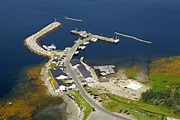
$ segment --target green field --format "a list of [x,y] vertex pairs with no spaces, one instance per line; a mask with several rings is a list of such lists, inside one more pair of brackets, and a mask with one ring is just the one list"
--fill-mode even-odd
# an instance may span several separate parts
[[92,107],[91,106],[82,96],[78,91],[73,90],[73,91],[70,92],[70,93],[74,98],[80,107],[80,109],[84,111],[84,116],[83,120],[86,120],[91,112],[92,111]]
[[133,72],[125,71],[125,75],[129,78],[131,79],[135,79],[136,76],[137,78],[137,73]]
[[162,90],[176,88],[178,86],[180,86],[180,76],[171,76],[167,75],[169,76],[165,75],[150,75],[149,79],[150,81],[151,86],[153,90]]
[[164,119],[164,116],[171,116],[176,118],[180,118],[180,115],[176,114],[173,113],[173,110],[169,109],[164,106],[161,105],[157,106],[152,105],[144,103],[140,100],[136,102],[136,101],[129,100],[118,96],[113,94],[105,93],[104,93],[100,95],[103,100],[103,106],[110,111],[114,112],[118,112],[120,109],[124,111],[124,110],[128,110],[128,112],[139,120],[159,120]]
[[51,70],[52,69],[56,66],[56,63],[51,63],[50,66]]

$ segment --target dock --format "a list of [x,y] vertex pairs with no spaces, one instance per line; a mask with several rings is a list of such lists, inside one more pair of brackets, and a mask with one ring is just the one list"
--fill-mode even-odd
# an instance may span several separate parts
[[39,55],[45,56],[51,58],[53,55],[53,51],[49,51],[44,49],[38,44],[38,40],[45,35],[58,28],[59,26],[60,28],[61,23],[54,21],[56,22],[53,22],[43,28],[37,32],[25,39],[24,42],[25,46],[30,50],[35,53]]
[[137,41],[146,43],[151,44],[152,42],[145,40],[140,39],[133,36],[127,35],[121,33],[115,32],[116,35],[118,35],[129,38],[133,39]]
[[65,19],[74,21],[81,22],[83,21],[80,19],[71,18],[66,16],[65,15]]
[[82,37],[86,37],[91,36],[93,40],[95,38],[102,41],[113,43],[118,43],[119,41],[119,39],[116,39],[102,36],[89,33],[85,31],[82,31],[73,30],[69,31],[73,34],[74,34],[78,35]]

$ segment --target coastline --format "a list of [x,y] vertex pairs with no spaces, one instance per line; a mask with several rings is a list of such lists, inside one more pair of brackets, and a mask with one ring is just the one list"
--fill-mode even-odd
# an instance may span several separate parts
[[47,94],[53,97],[61,97],[67,105],[66,109],[67,115],[67,119],[69,120],[73,120],[75,118],[79,118],[83,115],[80,114],[82,114],[80,109],[77,103],[67,95],[63,93],[58,92],[58,93],[53,90],[52,86],[49,81],[51,78],[48,74],[48,70],[51,63],[52,59],[48,60],[41,69],[40,77],[41,79],[44,83],[44,84],[47,88]]

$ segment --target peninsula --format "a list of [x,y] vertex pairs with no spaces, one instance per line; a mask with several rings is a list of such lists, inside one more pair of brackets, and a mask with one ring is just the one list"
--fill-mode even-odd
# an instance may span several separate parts
[[[55,91],[53,92],[57,92],[65,90],[68,88],[68,89],[77,88],[86,101],[93,107],[93,110],[95,110],[99,111],[107,116],[108,116],[111,118],[125,120],[130,120],[130,118],[123,116],[122,115],[113,113],[106,110],[100,105],[98,104],[93,100],[90,97],[86,92],[83,87],[82,83],[80,82],[81,80],[78,76],[76,72],[74,72],[74,69],[71,62],[70,62],[72,58],[77,50],[79,46],[94,39],[95,38],[110,42],[117,43],[117,40],[112,39],[114,38],[109,38],[91,34],[92,33],[88,33],[85,31],[79,31],[81,32],[74,31],[70,31],[77,34],[81,34],[82,35],[82,39],[75,43],[72,48],[69,48],[66,52],[62,52],[58,53],[53,51],[49,51],[42,48],[37,42],[41,37],[57,28],[61,25],[59,22],[53,22],[42,29],[36,33],[25,39],[24,43],[27,47],[29,49],[33,52],[39,55],[46,56],[52,61],[56,59],[64,59],[59,62],[59,65],[51,70],[51,74],[54,78],[58,79],[56,75],[55,74],[60,74],[65,76],[65,74],[69,76],[73,81],[70,86],[68,85],[66,84],[65,86],[63,83],[59,83],[57,82],[62,82],[61,80],[57,81],[56,82],[52,80],[50,81]],[[83,63],[81,64],[87,74],[88,72],[83,64],[85,63]],[[88,79],[84,76],[84,79],[87,80],[91,80],[94,78],[90,78],[90,75]],[[76,87],[71,86],[74,82],[75,84]],[[68,79],[65,77],[61,76],[63,79]],[[57,73],[56,69],[57,70],[59,70],[59,73]],[[64,64],[64,66],[61,65]],[[66,72],[66,73],[63,72],[67,71]],[[62,86],[64,85],[65,87]]]
[[[42,47],[38,44],[38,40],[45,35],[56,29],[60,27],[61,23],[55,21],[42,29],[36,33],[25,39],[24,44],[33,52],[39,55],[45,56],[49,58],[49,60],[44,66],[41,73],[44,82],[48,89],[48,94],[53,96],[62,95],[67,95],[70,99],[74,100],[79,107],[82,113],[77,119],[81,119],[85,120],[87,119],[92,120],[96,119],[100,120],[102,119],[107,120],[111,119],[122,120],[142,119],[142,115],[146,119],[162,119],[166,116],[167,117],[172,115],[178,118],[178,115],[172,113],[172,111],[163,106],[157,107],[153,105],[145,104],[138,101],[145,92],[150,90],[150,86],[136,80],[137,76],[136,74],[138,66],[136,65],[131,69],[130,69],[125,72],[126,76],[119,71],[116,73],[114,65],[106,65],[90,66],[83,61],[83,59],[73,59],[73,56],[77,55],[80,51],[85,49],[87,44],[90,42],[95,42],[99,40],[115,44],[121,40],[117,38],[116,39],[93,34],[85,31],[71,30],[70,33],[78,35],[80,37],[74,41],[74,45],[71,47],[67,47],[63,50],[53,50],[56,48],[54,44],[52,49],[45,49],[48,47]],[[134,37],[118,33],[120,35],[131,38],[136,39],[141,42],[150,43],[152,42],[142,40]],[[164,110],[163,113],[156,110]]]

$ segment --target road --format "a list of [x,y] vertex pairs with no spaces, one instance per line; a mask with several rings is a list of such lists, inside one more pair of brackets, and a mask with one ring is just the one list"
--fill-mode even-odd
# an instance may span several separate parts
[[66,58],[65,61],[65,63],[67,70],[71,76],[75,83],[78,89],[81,94],[91,106],[95,108],[95,110],[97,109],[102,112],[109,115],[110,117],[111,115],[114,119],[121,120],[130,120],[130,119],[120,115],[110,112],[106,110],[97,104],[90,98],[89,97],[85,91],[83,87],[80,82],[81,80],[78,79],[72,69],[72,67],[70,63],[70,61],[72,58],[79,45],[81,45],[83,42],[88,41],[92,38],[92,36],[88,36],[90,37],[83,39],[83,40],[78,42],[74,44],[69,52],[69,53]]

